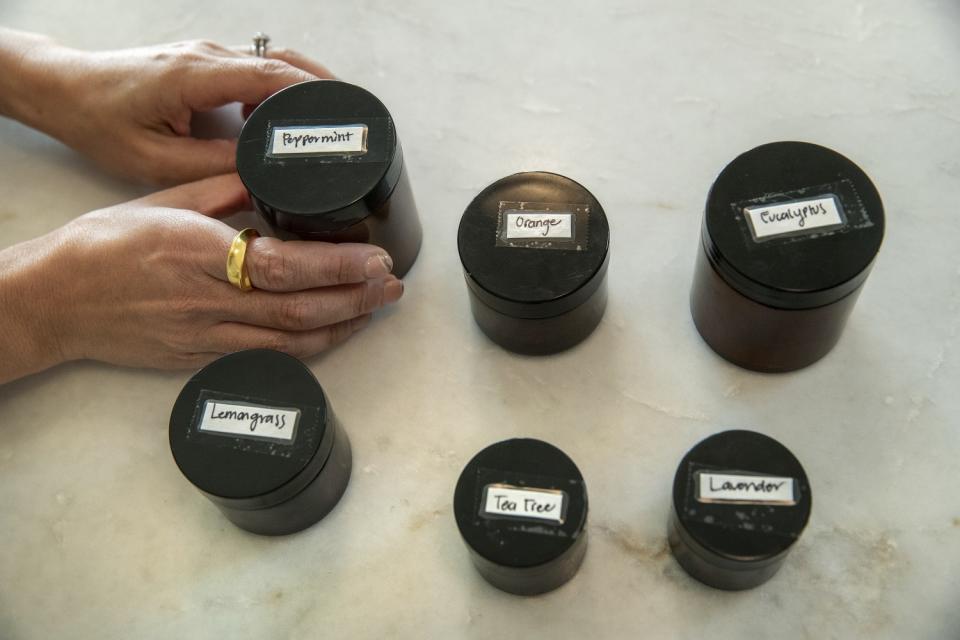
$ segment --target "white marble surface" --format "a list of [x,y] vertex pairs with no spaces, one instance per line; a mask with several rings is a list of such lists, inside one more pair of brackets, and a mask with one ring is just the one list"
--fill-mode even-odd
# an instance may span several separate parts
[[[79,362],[0,388],[0,638],[576,638],[960,638],[960,430],[960,267],[957,255],[960,177],[960,4],[945,1],[708,2],[282,2],[168,0],[155,3],[3,0],[0,23],[51,33],[78,47],[119,47],[199,37],[243,44],[257,29],[325,61],[336,73],[379,94],[396,117],[425,227],[425,245],[400,304],[345,346],[310,362],[353,439],[355,472],[344,500],[324,522],[300,535],[268,540],[236,530],[178,473],[166,444],[168,410],[189,373],[155,373]],[[876,181],[887,205],[889,235],[840,346],[821,362],[796,374],[762,376],[727,365],[702,344],[688,316],[687,297],[705,192],[724,163],[746,148],[775,139],[801,139],[828,145],[854,158]],[[484,339],[472,322],[454,243],[459,216],[476,191],[505,174],[534,168],[558,171],[586,184],[605,206],[613,229],[609,310],[589,341],[555,358],[525,358],[507,354]],[[814,513],[806,533],[778,577],[750,593],[725,593],[705,588],[683,574],[664,547],[670,483],[678,459],[697,440],[726,426],[755,428],[782,440],[803,460],[814,487]],[[565,449],[580,465],[591,493],[590,548],[578,577],[554,593],[527,599],[502,594],[485,584],[471,566],[451,515],[452,490],[461,467],[480,447],[517,434],[543,438]],[[140,190],[104,175],[68,150],[12,122],[0,122],[0,245],[31,238],[85,211],[129,198]]]

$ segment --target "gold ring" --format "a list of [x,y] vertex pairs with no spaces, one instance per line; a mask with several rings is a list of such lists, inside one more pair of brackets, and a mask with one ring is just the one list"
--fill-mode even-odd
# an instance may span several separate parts
[[244,292],[253,289],[245,263],[246,254],[248,243],[260,235],[254,228],[244,228],[234,238],[229,249],[226,266],[227,276],[230,283]]

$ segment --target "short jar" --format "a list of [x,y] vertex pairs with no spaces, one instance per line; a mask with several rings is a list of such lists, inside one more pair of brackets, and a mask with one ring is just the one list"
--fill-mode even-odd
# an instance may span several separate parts
[[708,193],[690,300],[693,320],[702,337],[713,350],[731,362],[747,369],[766,372],[785,372],[808,366],[826,355],[838,341],[880,247],[884,233],[885,219],[880,195],[866,174],[849,159],[825,147],[801,142],[773,142],[745,152],[724,168]]
[[582,563],[587,548],[587,491],[582,475],[572,460],[558,448],[540,440],[523,438],[503,441],[487,447],[471,459],[461,474],[454,493],[454,513],[457,525],[477,570],[492,585],[506,592],[521,595],[536,595],[558,588],[574,576]]
[[769,580],[780,568],[807,524],[812,506],[811,489],[803,467],[788,449],[772,438],[754,431],[732,430],[710,436],[693,447],[680,462],[674,478],[671,511],[668,526],[668,539],[673,555],[686,572],[704,584],[723,590],[741,590],[755,587]]
[[458,234],[458,247],[474,318],[482,331],[494,342],[513,352],[535,355],[551,354],[570,348],[587,338],[601,321],[606,305],[606,276],[609,259],[609,228],[603,208],[589,191],[569,178],[547,172],[527,172],[508,176],[487,187],[467,207],[461,219]]
[[300,531],[319,521],[336,505],[347,487],[351,470],[351,445],[325,394],[311,371],[298,359],[272,350],[248,350],[223,356],[194,375],[184,387],[174,405],[169,423],[169,437],[172,454],[181,471],[229,520],[242,529],[262,535],[282,535]]
[[419,252],[422,230],[393,119],[381,101],[364,89],[335,79],[303,82],[281,90],[261,103],[246,121],[238,138],[237,169],[258,212],[280,238],[324,241],[369,243],[382,247],[392,256],[395,275],[402,276],[411,268]]

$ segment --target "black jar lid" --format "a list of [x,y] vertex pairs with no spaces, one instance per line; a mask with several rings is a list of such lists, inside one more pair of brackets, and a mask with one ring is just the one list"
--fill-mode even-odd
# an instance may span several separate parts
[[789,309],[811,308],[832,303],[852,292],[863,283],[882,242],[885,219],[880,195],[866,174],[849,159],[825,147],[801,142],[777,142],[763,145],[741,154],[723,169],[713,185],[707,199],[702,236],[705,251],[715,269],[728,284],[747,297],[770,306]]
[[[454,493],[454,513],[460,533],[472,551],[496,565],[516,569],[542,566],[558,559],[573,546],[584,532],[588,507],[586,490],[582,475],[572,460],[557,447],[536,439],[512,439],[494,444],[484,449],[471,459],[461,474]],[[511,511],[509,503],[517,507]]]
[[[544,318],[559,315],[582,304],[601,286],[607,265],[609,230],[605,213],[596,198],[580,184],[566,177],[547,172],[527,172],[508,176],[490,185],[474,198],[463,214],[458,231],[458,247],[468,286],[488,306],[509,316],[523,318]],[[543,237],[509,238],[507,228],[510,220],[523,222],[524,213],[535,223],[559,219],[561,228],[571,231],[547,239]]]
[[328,426],[328,408],[325,394],[311,371],[296,358],[276,351],[258,349],[238,352],[221,357],[198,372],[188,381],[175,402],[170,418],[169,435],[171,450],[177,465],[191,483],[215,500],[234,507],[263,508],[284,502],[304,488],[316,477],[329,455],[333,442],[335,429]]
[[[392,117],[381,101],[363,88],[336,80],[317,80],[292,85],[271,96],[256,108],[245,123],[239,137],[237,151],[237,171],[258,207],[274,216],[280,226],[291,231],[339,231],[361,221],[386,200],[399,180],[402,167],[402,156]],[[335,143],[319,142],[326,134],[349,139]],[[289,133],[290,144],[281,144],[284,131]]]
[[706,438],[691,449],[680,462],[673,483],[673,506],[683,540],[692,551],[711,564],[734,569],[743,564],[761,565],[774,562],[796,542],[808,522],[812,504],[811,490],[802,465],[786,447],[767,435],[745,430],[729,430]]

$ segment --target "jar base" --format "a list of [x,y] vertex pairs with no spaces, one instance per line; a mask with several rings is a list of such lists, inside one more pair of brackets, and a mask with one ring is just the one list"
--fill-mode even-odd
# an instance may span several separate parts
[[352,470],[352,451],[350,442],[345,430],[337,422],[334,442],[327,461],[314,480],[302,491],[285,502],[268,508],[256,509],[232,509],[222,504],[216,503],[228,520],[243,530],[259,535],[270,536],[289,535],[306,529],[320,521],[333,510],[347,489]]
[[516,595],[533,596],[553,591],[570,581],[576,574],[586,555],[588,533],[585,529],[575,544],[562,555],[544,566],[524,568],[514,568],[497,565],[472,552],[473,564],[484,579],[493,586],[505,592]]
[[668,541],[673,557],[688,575],[707,586],[721,590],[732,591],[748,590],[759,586],[771,579],[779,571],[784,558],[755,567],[745,567],[741,570],[722,568],[708,562],[694,551],[683,538],[675,514],[672,514],[668,526]]
[[732,288],[713,268],[701,250],[698,255],[690,298],[690,306],[693,322],[702,338],[713,351],[731,363],[746,369],[767,373],[785,373],[801,369],[816,362],[828,354],[840,339],[848,317],[859,294],[859,288],[831,305],[807,309],[778,309],[753,301]]
[[491,340],[506,350],[522,355],[550,355],[570,349],[588,338],[599,324],[604,314],[607,298],[605,280],[588,300],[579,306],[561,315],[548,318],[517,318],[505,315],[491,308],[471,293],[470,300],[474,318],[481,331]]

